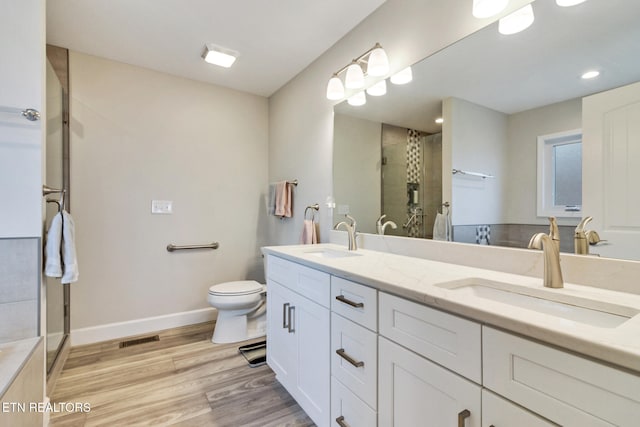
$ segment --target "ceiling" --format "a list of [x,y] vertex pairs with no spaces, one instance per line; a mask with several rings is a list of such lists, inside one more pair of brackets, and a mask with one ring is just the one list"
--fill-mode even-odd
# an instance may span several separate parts
[[[388,85],[388,94],[377,98],[368,96],[366,106],[352,107],[345,102],[336,107],[337,112],[375,121],[430,132],[440,132],[440,125],[434,124],[434,119],[442,114],[442,99],[453,96],[508,114],[519,112],[570,99],[581,97],[640,80],[640,0],[626,0],[588,1],[577,6],[565,8],[559,7],[551,0],[533,2],[536,19],[532,26],[521,33],[509,36],[499,35],[495,23],[444,49],[413,66],[414,81],[404,86]],[[587,81],[579,77],[588,69],[596,69],[602,72],[598,78]]]
[[[267,97],[271,95],[304,69],[382,4],[386,0],[270,0],[56,0],[47,2],[47,43],[76,51]],[[205,43],[211,43],[239,52],[239,57],[229,70],[205,63],[201,58]]]

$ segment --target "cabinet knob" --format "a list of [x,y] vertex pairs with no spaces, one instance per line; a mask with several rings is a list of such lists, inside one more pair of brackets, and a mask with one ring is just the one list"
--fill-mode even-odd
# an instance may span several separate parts
[[465,420],[470,417],[471,414],[469,410],[465,409],[458,414],[458,427],[464,427],[465,425]]
[[339,416],[341,417],[336,418],[336,420],[335,420],[338,425],[342,427],[349,427],[349,425],[344,421],[345,417],[343,416]]
[[342,295],[339,295],[335,297],[335,299],[341,302],[351,306],[355,308],[364,308],[364,303],[360,302],[357,303],[348,299]]

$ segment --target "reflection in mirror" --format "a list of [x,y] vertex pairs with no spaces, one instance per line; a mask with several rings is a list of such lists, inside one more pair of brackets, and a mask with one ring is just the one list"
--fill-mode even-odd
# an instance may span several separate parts
[[[367,98],[366,106],[355,107],[342,103],[335,107],[334,162],[334,191],[340,217],[347,210],[357,218],[361,232],[376,233],[375,220],[383,214],[398,224],[398,235],[431,238],[436,214],[441,203],[450,202],[454,241],[525,248],[532,234],[548,231],[548,219],[537,211],[537,137],[583,128],[583,98],[640,80],[640,1],[612,0],[607,2],[588,1],[570,8],[560,8],[553,2],[534,1],[535,23],[521,34],[501,36],[493,24],[412,66],[413,82],[403,86],[388,85],[387,96]],[[406,149],[411,131],[418,131],[420,136],[441,134],[441,199],[427,206],[429,196],[435,193],[421,176],[417,193],[413,192]],[[558,218],[562,252],[574,252],[574,229],[583,216],[593,215],[599,236],[608,235],[607,224],[593,212],[581,211]],[[385,164],[398,159],[384,144],[383,129],[402,129],[404,149],[396,167],[405,174],[387,173]],[[581,195],[571,188],[568,201],[588,207],[599,190],[585,182]],[[620,217],[631,218],[619,226],[634,231],[640,239],[640,215],[635,211],[620,212],[626,205],[617,202],[616,212]],[[411,219],[413,196],[424,214],[419,232],[413,234],[401,226]],[[640,260],[640,254],[605,251],[606,242],[591,247],[591,253]],[[591,69],[600,70],[600,76],[590,80],[581,79],[582,74]],[[597,137],[585,133],[583,142],[588,153]],[[594,171],[585,156],[582,168],[585,177]],[[438,169],[433,166],[420,172],[427,176]],[[468,170],[471,174],[452,174],[452,169]],[[375,129],[370,136],[359,125]],[[392,215],[392,204],[404,208]],[[418,157],[425,164],[426,149]],[[444,117],[444,124],[434,122],[437,117]],[[569,157],[575,164],[576,156],[570,153]],[[494,178],[479,177],[491,174]]]

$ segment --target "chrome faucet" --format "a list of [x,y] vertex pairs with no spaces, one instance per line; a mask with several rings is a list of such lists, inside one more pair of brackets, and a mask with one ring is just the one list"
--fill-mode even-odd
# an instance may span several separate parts
[[385,230],[387,226],[391,226],[392,229],[396,229],[397,227],[396,223],[392,221],[387,221],[383,223],[382,221],[386,216],[386,214],[382,214],[378,219],[376,223],[377,234],[381,235],[385,235]]
[[543,284],[545,287],[556,288],[563,288],[563,281],[560,264],[559,250],[557,249],[556,242],[548,235],[544,233],[537,233],[532,236],[528,246],[531,249],[542,249],[544,256],[544,267]]
[[338,230],[340,226],[344,226],[348,234],[348,250],[357,250],[356,235],[357,235],[356,226],[357,225],[355,219],[347,214],[345,216],[350,222],[342,221],[335,225],[334,230]]

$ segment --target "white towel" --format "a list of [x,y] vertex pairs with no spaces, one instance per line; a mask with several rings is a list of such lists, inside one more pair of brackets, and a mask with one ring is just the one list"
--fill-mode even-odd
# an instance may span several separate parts
[[63,211],[54,217],[49,227],[45,249],[45,275],[49,277],[61,277],[61,283],[72,283],[77,281],[79,273],[75,245],[75,226],[72,217],[65,211]]
[[317,231],[317,224],[312,220],[305,219],[303,225],[303,229],[301,237],[301,244],[318,244]]
[[437,240],[450,241],[451,237],[450,225],[448,215],[437,213],[434,223],[433,236],[433,240]]
[[77,258],[75,244],[75,226],[73,218],[66,211],[62,211],[63,217],[63,222],[62,253],[62,257],[64,268],[64,273],[61,280],[61,283],[73,283],[77,281],[79,275]]
[[62,230],[63,216],[56,214],[52,220],[47,233],[45,248],[45,275],[49,277],[62,277],[61,247],[62,235]]

